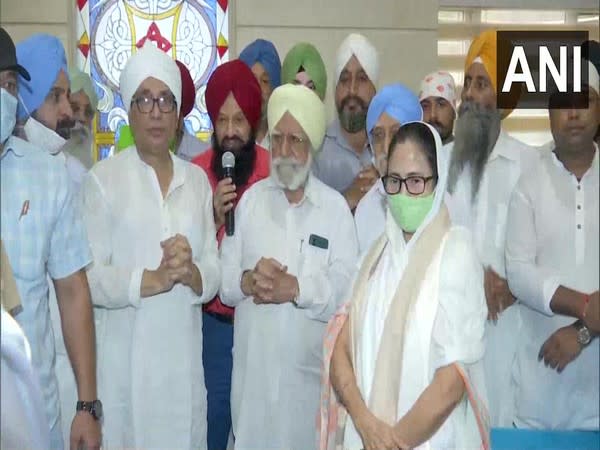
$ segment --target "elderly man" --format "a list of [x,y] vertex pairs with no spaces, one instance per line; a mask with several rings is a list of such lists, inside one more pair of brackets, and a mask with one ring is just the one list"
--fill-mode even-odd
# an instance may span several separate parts
[[305,86],[316,92],[320,99],[324,101],[326,92],[327,82],[327,75],[325,65],[318,50],[311,43],[302,42],[295,45],[287,54],[282,65],[282,83],[300,84]]
[[[393,84],[384,87],[372,100],[367,115],[367,130],[369,141],[373,154],[373,163],[380,175],[384,176],[387,172],[387,160],[390,144],[395,134],[403,123],[422,120],[423,111],[415,94],[402,84]],[[360,254],[364,254],[384,231],[387,204],[386,195],[381,179],[379,179],[357,205],[354,217],[357,231]]]
[[272,91],[280,85],[281,75],[281,62],[277,50],[272,42],[262,39],[257,39],[243,49],[238,58],[243,62],[251,69],[257,80],[261,89],[262,95],[262,111],[260,124],[256,133],[256,142],[266,149],[270,149],[270,144],[268,132],[267,115],[267,105]]
[[[56,292],[65,341],[77,382],[78,402],[62,413],[70,419],[77,410],[71,426],[70,441],[72,449],[83,443],[89,448],[100,448],[100,420],[102,413],[101,403],[97,400],[96,383],[95,330],[87,278],[84,268],[92,261],[83,225],[77,214],[67,172],[63,162],[20,138],[11,135],[16,121],[18,88],[22,81],[30,80],[29,74],[17,61],[14,43],[4,29],[0,28],[1,146],[0,168],[1,194],[1,220],[2,240],[13,269],[23,309],[15,316],[29,340],[33,366],[39,378],[43,397],[47,430],[50,434],[50,449],[62,449],[61,415],[54,366],[55,349],[51,328],[48,300],[48,276],[52,279]],[[58,86],[53,89],[59,99],[59,103],[40,101],[36,108],[38,117],[56,121],[53,108],[68,104]],[[54,80],[44,81],[45,72],[32,70],[31,84],[27,84],[21,97],[28,99],[39,94],[37,87],[44,83],[51,85]],[[59,82],[65,89],[66,72],[60,71]],[[51,57],[45,60],[46,70],[56,63]],[[35,76],[41,77],[42,81],[33,81]],[[27,88],[33,88],[33,95]]]
[[[212,136],[213,147],[192,161],[203,168],[207,175],[213,191],[213,207],[218,243],[225,235],[225,214],[232,210],[246,190],[255,183],[269,175],[270,154],[254,142],[261,115],[261,90],[251,70],[238,59],[223,64],[215,70],[208,81],[205,95],[208,113],[214,126],[214,132]],[[233,308],[227,307],[217,297],[203,307],[203,361],[208,397],[208,449],[226,449],[231,424],[230,402],[233,336]],[[222,162],[223,153],[230,151],[235,155],[235,173],[233,179],[224,177]]]
[[237,308],[234,335],[232,394],[232,423],[236,449],[310,449],[316,447],[315,421],[319,403],[322,344],[326,324],[343,300],[348,285],[352,278],[357,255],[356,240],[352,216],[342,197],[313,176],[310,169],[313,152],[320,147],[325,129],[325,108],[318,96],[306,87],[287,84],[275,90],[267,106],[272,146],[271,176],[249,188],[236,209],[236,233],[223,239],[221,251],[223,278],[220,294],[224,303]]
[[27,67],[34,76],[30,81],[19,79],[20,103],[18,109],[18,116],[19,122],[18,135],[37,147],[60,159],[66,166],[74,187],[78,190],[87,171],[82,163],[72,155],[63,151],[72,128],[75,124],[73,114],[69,100],[70,86],[65,52],[61,42],[58,38],[45,34],[36,34],[18,43],[16,47],[18,60]]
[[423,120],[433,126],[439,133],[443,144],[447,148],[454,138],[453,133],[454,123],[456,116],[456,89],[454,79],[450,73],[442,71],[434,71],[426,76],[422,81],[419,93],[419,100],[423,109]]
[[600,122],[599,71],[590,63],[589,73],[589,108],[567,108],[550,103],[550,121],[554,142],[552,151],[542,153],[540,163],[533,171],[523,175],[512,195],[508,216],[506,250],[507,275],[511,290],[519,300],[522,319],[522,335],[517,351],[515,378],[517,386],[515,423],[516,427],[569,430],[597,430],[600,417],[600,373],[598,369],[600,362],[600,303],[598,274],[600,270],[599,211],[599,161],[598,148],[593,139]]
[[519,338],[520,318],[518,309],[510,306],[515,302],[506,281],[505,252],[507,214],[510,197],[521,174],[530,172],[537,162],[537,151],[512,138],[501,129],[501,119],[510,112],[498,110],[496,104],[496,30],[488,30],[479,35],[471,44],[465,63],[465,79],[455,132],[455,138],[450,160],[448,191],[450,195],[447,200],[453,222],[467,227],[472,231],[480,259],[485,268],[485,288],[489,314],[486,354],[484,360],[492,427],[511,427],[514,419],[514,386],[512,382],[512,369]]
[[379,71],[379,63],[377,51],[365,36],[357,34],[351,34],[343,41],[338,50],[336,61],[336,77],[335,102],[338,118],[332,122],[326,132],[322,151],[315,159],[313,167],[314,174],[323,182],[344,195],[352,212],[362,197],[378,179],[378,173],[372,163],[371,153],[368,147],[368,138],[366,130],[366,117],[369,105],[376,92],[376,87]]
[[186,65],[180,61],[176,61],[178,67],[181,75],[182,89],[182,99],[181,112],[179,116],[177,131],[176,155],[190,162],[194,158],[208,149],[209,145],[205,142],[201,141],[195,136],[186,130],[184,119],[191,113],[195,105],[196,93],[195,85],[192,77]]
[[70,86],[71,90],[70,99],[71,108],[73,112],[74,125],[70,132],[70,137],[63,148],[64,152],[73,156],[88,170],[91,168],[95,160],[92,152],[93,148],[93,136],[92,132],[93,120],[97,110],[98,100],[92,79],[88,74],[78,69],[74,68],[69,71]]
[[175,137],[181,102],[181,76],[175,61],[151,44],[147,44],[129,59],[120,75],[120,92],[128,112],[135,145],[95,165],[89,173],[82,190],[83,214],[95,261],[88,269],[98,327],[99,389],[105,397],[106,418],[104,424],[105,448],[206,449],[206,398],[202,362],[202,304],[213,298],[219,286],[220,278],[210,187],[206,176],[200,168],[170,154],[169,144]]

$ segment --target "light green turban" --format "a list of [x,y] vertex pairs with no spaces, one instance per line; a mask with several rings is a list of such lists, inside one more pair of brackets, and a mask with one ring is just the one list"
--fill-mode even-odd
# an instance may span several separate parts
[[306,43],[298,43],[289,51],[284,60],[282,66],[282,83],[289,83],[293,82],[297,73],[302,67],[311,78],[315,85],[316,91],[321,100],[324,100],[326,91],[327,81],[327,75],[325,65],[317,49],[312,44]]
[[312,90],[302,85],[284,84],[274,90],[269,99],[267,116],[270,134],[286,112],[290,113],[300,125],[308,137],[312,146],[313,152],[317,152],[320,148],[323,140],[326,128],[326,114],[324,104]]
[[78,69],[73,68],[69,70],[70,87],[72,93],[76,93],[82,90],[89,98],[92,109],[96,111],[98,104],[98,100],[93,84],[92,80],[88,74]]

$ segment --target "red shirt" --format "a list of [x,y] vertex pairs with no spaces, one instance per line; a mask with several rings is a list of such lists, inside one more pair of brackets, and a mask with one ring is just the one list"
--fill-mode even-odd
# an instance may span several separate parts
[[[255,183],[269,176],[270,166],[270,153],[262,147],[256,144],[256,157],[253,172],[252,172],[246,185],[242,186],[236,186],[236,191],[238,195],[234,202],[234,207],[247,189]],[[211,166],[214,150],[210,148],[193,159],[191,162],[203,168],[214,192],[219,180],[211,170]],[[218,295],[212,300],[203,306],[204,311],[232,317],[234,313],[234,308],[229,307],[221,303]],[[217,232],[217,241],[219,246],[225,234],[225,227],[223,224]]]

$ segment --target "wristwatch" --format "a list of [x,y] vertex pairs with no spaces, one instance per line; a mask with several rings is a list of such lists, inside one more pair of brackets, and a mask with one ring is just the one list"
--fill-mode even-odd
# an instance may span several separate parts
[[574,323],[574,326],[577,331],[577,340],[580,345],[586,346],[590,343],[591,339],[591,335],[590,331],[584,324],[580,319]]
[[76,410],[77,412],[81,411],[85,411],[90,413],[95,420],[101,420],[103,416],[103,409],[102,404],[100,400],[97,399],[93,401],[78,401],[76,405]]

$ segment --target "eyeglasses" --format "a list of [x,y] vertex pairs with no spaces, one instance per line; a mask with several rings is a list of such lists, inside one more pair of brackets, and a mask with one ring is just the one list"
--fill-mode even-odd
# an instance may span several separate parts
[[279,149],[283,146],[287,139],[289,145],[292,152],[298,152],[304,149],[307,139],[302,136],[294,134],[289,134],[271,133],[271,147]]
[[142,96],[133,98],[131,103],[134,104],[135,103],[139,112],[145,114],[151,113],[154,109],[155,105],[158,105],[159,111],[163,113],[170,113],[174,111],[177,103],[174,96],[163,96],[156,98],[146,96]]
[[423,193],[428,182],[436,177],[432,176],[427,177],[417,176],[410,176],[406,178],[402,178],[394,175],[387,175],[382,177],[383,186],[387,194],[392,195],[398,194],[401,190],[403,184],[405,184],[408,193],[414,195],[419,195]]

